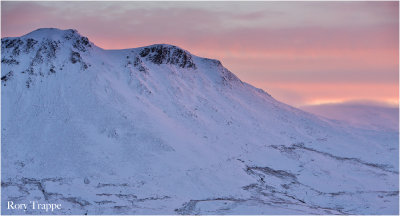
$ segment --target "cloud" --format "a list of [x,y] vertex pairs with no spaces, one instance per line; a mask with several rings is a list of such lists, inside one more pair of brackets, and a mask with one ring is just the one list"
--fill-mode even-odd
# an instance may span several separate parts
[[256,85],[264,87],[272,96],[276,95],[276,97],[282,96],[280,92],[275,89],[281,89],[290,92],[294,92],[302,96],[301,100],[297,103],[292,103],[289,99],[289,102],[285,97],[279,98],[285,102],[297,106],[313,105],[317,104],[334,103],[341,103],[347,101],[372,101],[390,104],[399,104],[399,97],[398,84],[360,83],[334,83],[324,82],[320,83],[304,82],[257,82]]

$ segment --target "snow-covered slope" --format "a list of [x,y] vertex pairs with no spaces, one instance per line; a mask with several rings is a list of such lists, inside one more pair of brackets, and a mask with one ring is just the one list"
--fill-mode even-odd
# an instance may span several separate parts
[[2,129],[2,214],[34,214],[47,213],[36,209],[20,210],[7,210],[7,202],[24,203],[35,200],[41,203],[60,203],[63,207],[52,214],[355,214],[398,214],[398,133],[358,129],[328,121],[281,103],[265,92],[241,81],[217,60],[198,57],[176,46],[162,44],[123,50],[103,50],[73,30],[39,29],[21,37],[2,39],[2,91],[1,95]]

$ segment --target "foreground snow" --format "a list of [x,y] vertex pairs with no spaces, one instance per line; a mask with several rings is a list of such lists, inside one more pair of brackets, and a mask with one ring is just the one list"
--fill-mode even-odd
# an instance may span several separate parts
[[2,44],[2,214],[42,214],[47,212],[34,210],[7,210],[7,201],[11,200],[18,204],[33,200],[44,203],[60,203],[63,208],[51,214],[324,214],[398,214],[398,132],[363,130],[325,120],[279,102],[263,91],[244,83],[215,60],[197,57],[175,46],[161,45],[122,50],[102,50],[73,30],[40,29],[19,38],[3,38]]

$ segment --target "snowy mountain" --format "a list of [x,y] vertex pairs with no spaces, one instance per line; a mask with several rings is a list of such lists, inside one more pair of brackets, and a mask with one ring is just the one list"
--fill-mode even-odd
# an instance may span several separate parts
[[176,46],[161,44],[122,50],[102,50],[74,30],[39,29],[24,36],[2,39],[1,89],[2,135],[2,214],[42,214],[50,212],[30,208],[26,210],[8,209],[8,201],[15,203],[39,202],[61,204],[61,210],[54,210],[51,214],[352,214],[398,214],[399,201],[398,132],[359,129],[326,120],[279,102],[262,90],[241,81],[217,60],[198,57]]
[[399,131],[399,107],[392,107],[376,104],[348,103],[343,103],[341,104],[327,104],[306,106],[300,107],[303,110],[328,118],[344,122],[344,123],[353,125],[353,126],[366,129],[381,130],[386,130]]

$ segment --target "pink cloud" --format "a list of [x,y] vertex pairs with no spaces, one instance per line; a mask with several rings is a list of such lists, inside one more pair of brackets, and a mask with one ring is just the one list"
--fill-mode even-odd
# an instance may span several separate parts
[[[388,104],[394,105],[399,103],[398,85],[394,84],[389,85],[385,84],[357,83],[345,83],[341,84],[335,83],[311,83],[285,82],[281,83],[273,82],[255,82],[260,86],[266,86],[268,92],[285,102],[297,106],[328,103],[342,103],[348,101],[358,101],[362,100],[369,101],[382,102]],[[290,95],[291,91],[296,94]],[[296,97],[300,95],[300,99]]]

